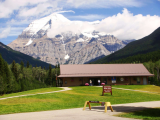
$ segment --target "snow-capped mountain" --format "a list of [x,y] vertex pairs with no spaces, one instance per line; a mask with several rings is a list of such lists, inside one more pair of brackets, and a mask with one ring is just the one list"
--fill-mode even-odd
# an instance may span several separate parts
[[99,32],[95,30],[91,31],[90,28],[94,29],[95,25],[99,24],[99,21],[91,22],[75,21],[71,21],[64,17],[63,15],[54,13],[49,16],[33,21],[27,28],[23,30],[22,34],[15,40],[8,45],[10,47],[16,50],[31,56],[33,57],[54,65],[59,63],[60,64],[66,64],[64,63],[73,64],[83,64],[87,62],[110,54],[122,48],[127,44],[130,42],[126,41],[128,42],[119,40],[112,35],[108,35],[105,33]]

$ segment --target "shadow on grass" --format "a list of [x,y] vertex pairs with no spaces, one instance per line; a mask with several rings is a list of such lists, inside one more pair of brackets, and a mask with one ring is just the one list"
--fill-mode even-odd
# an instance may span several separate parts
[[127,115],[127,114],[123,116],[127,116],[126,117],[131,115],[136,117],[140,117],[143,116],[143,119],[147,119],[145,120],[152,118],[153,119],[160,120],[160,108],[150,108],[140,111],[138,111],[130,113]]
[[[122,113],[120,112],[126,113],[128,114],[124,114],[118,116],[122,117],[137,118],[147,120],[153,119],[154,120],[160,120],[160,108],[151,108],[141,107],[125,106],[112,106],[112,107],[114,111],[112,112]],[[99,106],[95,107],[91,107],[91,110],[94,111],[100,112],[104,112],[105,107],[103,106]],[[107,107],[107,111],[111,111],[109,107]],[[88,107],[87,110],[89,111]]]

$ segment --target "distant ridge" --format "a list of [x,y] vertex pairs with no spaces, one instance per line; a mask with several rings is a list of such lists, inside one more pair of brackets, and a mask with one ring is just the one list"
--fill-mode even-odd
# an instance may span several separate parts
[[[47,68],[49,67],[49,64],[39,60],[27,55],[20,52],[14,50],[0,42],[0,53],[3,59],[9,64],[11,64],[13,61],[14,59],[16,63],[21,63],[19,62],[23,61],[25,66],[26,66],[27,62],[28,61],[33,67],[37,65],[37,67],[41,66]],[[53,64],[52,67],[54,67]]]
[[123,48],[110,55],[98,60],[94,62],[91,63],[95,64],[102,63],[107,63],[112,61],[126,58],[130,56],[133,56],[139,54],[145,54],[151,52],[160,50],[160,27],[158,28],[153,32],[149,35],[139,40],[134,41],[128,44]]

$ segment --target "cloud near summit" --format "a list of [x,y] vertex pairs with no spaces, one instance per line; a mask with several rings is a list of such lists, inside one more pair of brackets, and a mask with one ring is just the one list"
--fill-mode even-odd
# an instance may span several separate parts
[[82,32],[91,32],[94,30],[108,34],[113,35],[119,39],[122,40],[139,39],[144,37],[148,35],[152,32],[157,28],[160,27],[160,17],[155,15],[153,16],[148,15],[144,16],[141,14],[134,15],[131,13],[125,8],[121,11],[123,12],[116,15],[111,16],[101,20],[99,23],[100,24],[93,25],[88,22],[81,22],[78,24],[77,24],[73,21],[72,21],[68,23],[58,23],[52,24],[52,28],[48,31],[48,35],[49,37],[53,37],[58,34],[62,32],[71,31],[78,34]]

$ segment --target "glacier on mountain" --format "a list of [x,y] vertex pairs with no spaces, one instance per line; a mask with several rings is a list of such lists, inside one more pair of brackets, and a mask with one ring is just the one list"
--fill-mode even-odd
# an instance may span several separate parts
[[43,61],[54,65],[59,63],[60,64],[83,64],[92,60],[106,56],[122,48],[127,44],[130,42],[124,42],[118,39],[112,35],[108,35],[107,33],[101,31],[101,32],[97,31],[94,26],[99,25],[100,21],[87,22],[81,21],[71,21],[64,17],[63,15],[54,13],[48,16],[32,22],[27,28],[23,30],[22,34],[18,36],[18,38],[8,45],[10,47],[16,50],[31,56],[35,58],[38,58]]
[[30,39],[29,39],[28,43],[24,46],[26,46],[30,45],[33,41]]
[[70,56],[68,54],[66,55],[65,55],[64,59],[67,59],[65,60],[69,59]]

